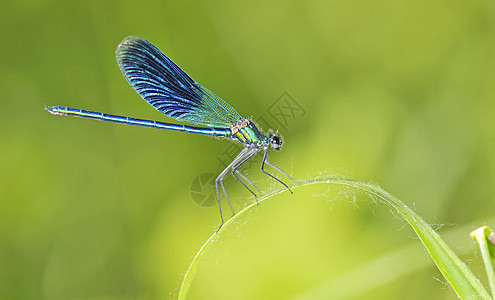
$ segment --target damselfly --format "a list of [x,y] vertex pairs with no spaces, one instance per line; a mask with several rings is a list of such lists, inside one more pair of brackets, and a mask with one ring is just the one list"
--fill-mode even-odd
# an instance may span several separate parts
[[263,149],[263,156],[260,169],[265,174],[279,182],[283,185],[292,193],[289,187],[282,181],[264,170],[265,164],[269,165],[292,180],[290,176],[267,161],[267,152],[269,147],[279,151],[282,146],[282,140],[278,133],[271,130],[266,134],[262,134],[257,127],[251,120],[242,117],[228,104],[204,87],[197,83],[166,56],[156,47],[145,39],[133,36],[129,36],[120,43],[115,51],[118,64],[127,81],[142,98],[157,110],[164,114],[181,122],[206,127],[199,127],[132,118],[61,106],[50,106],[45,109],[55,115],[72,116],[103,121],[199,134],[228,139],[242,143],[244,147],[234,160],[219,174],[215,181],[216,193],[222,224],[224,223],[220,201],[219,184],[222,189],[233,214],[235,214],[222,181],[229,171],[255,198],[258,203],[257,196],[239,176],[261,193],[260,189],[237,169]]

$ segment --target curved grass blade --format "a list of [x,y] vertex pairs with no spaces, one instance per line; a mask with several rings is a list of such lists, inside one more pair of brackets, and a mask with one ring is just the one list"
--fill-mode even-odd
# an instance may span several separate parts
[[491,289],[492,296],[495,296],[495,270],[493,260],[493,244],[490,240],[490,236],[493,236],[494,232],[487,226],[483,226],[472,232],[471,233],[471,237],[475,239],[479,245],[485,268],[487,274],[487,278]]
[[[474,275],[433,229],[420,217],[398,199],[374,184],[367,183],[352,179],[342,178],[323,178],[320,179],[296,182],[293,187],[298,187],[316,184],[323,184],[342,185],[354,188],[365,192],[370,195],[372,195],[393,207],[400,213],[413,229],[422,242],[437,266],[461,299],[491,299],[489,294]],[[209,238],[196,255],[186,273],[180,288],[178,300],[186,299],[190,287],[195,274],[205,254],[225,230],[229,230],[233,221],[249,212],[256,204],[252,204],[239,212],[223,225],[218,232],[216,232]],[[281,192],[286,191],[283,189],[278,189],[260,199],[259,202],[262,202]]]

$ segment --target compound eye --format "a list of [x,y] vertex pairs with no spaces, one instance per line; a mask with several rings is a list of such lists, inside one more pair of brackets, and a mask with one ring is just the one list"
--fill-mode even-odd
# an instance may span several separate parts
[[277,150],[281,150],[282,142],[282,141],[277,135],[273,135],[270,139],[270,144],[273,149]]

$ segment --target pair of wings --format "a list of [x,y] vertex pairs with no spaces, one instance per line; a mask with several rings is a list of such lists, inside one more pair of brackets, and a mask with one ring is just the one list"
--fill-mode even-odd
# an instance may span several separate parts
[[160,112],[179,121],[202,126],[228,128],[239,121],[242,117],[228,104],[207,89],[197,83],[167,57],[155,46],[145,39],[134,36],[128,36],[120,43],[116,50],[117,61],[122,72],[129,83],[143,99]]

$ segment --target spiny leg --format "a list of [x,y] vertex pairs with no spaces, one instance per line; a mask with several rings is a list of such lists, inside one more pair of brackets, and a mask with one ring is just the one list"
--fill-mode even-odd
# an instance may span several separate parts
[[264,162],[267,164],[278,171],[279,172],[284,175],[288,178],[293,182],[294,182],[294,179],[286,173],[274,165],[267,161]]
[[226,192],[226,190],[223,183],[223,177],[220,181],[221,186],[228,203],[230,208],[232,212],[232,215],[235,215],[235,212],[233,208]]
[[264,165],[266,161],[267,155],[267,148],[264,148],[264,152],[263,159],[261,165],[261,171],[272,178],[276,180],[286,187],[291,193],[292,194],[293,194],[292,190],[283,182],[274,176],[268,173],[264,170]]
[[218,229],[223,226],[224,222],[223,217],[221,206],[219,194],[218,183],[218,176],[217,179],[215,182],[217,198],[221,220],[221,224],[219,228]]
[[259,150],[260,149],[256,147],[252,149],[247,153],[247,157],[236,166],[233,167],[231,171],[232,176],[238,180],[255,198],[256,199],[256,203],[259,204],[258,201],[257,195],[242,181],[235,175],[236,172],[240,174],[245,179],[252,185],[256,187],[259,191],[259,189],[243,175],[239,172],[238,172],[238,168],[248,161],[250,159],[255,155],[256,155]]
[[215,182],[216,191],[219,208],[221,219],[222,224],[220,225],[219,230],[223,225],[224,223],[220,200],[218,183],[219,181],[222,188],[222,189],[233,214],[235,214],[235,211],[233,209],[229,199],[226,192],[225,188],[223,184],[223,180],[228,171],[232,168],[240,162],[238,161],[242,161],[250,149],[250,147],[245,147],[238,155],[219,175],[216,179]]
[[[234,177],[235,178],[243,184],[252,194],[256,196],[247,186],[234,175],[234,170],[237,170],[239,166],[243,164],[248,160],[255,154],[256,154],[259,149],[253,148],[253,145],[248,145],[243,150],[229,166],[230,166],[232,170],[231,172]],[[220,180],[220,183],[223,190],[226,198],[233,214],[234,215],[235,215],[235,211],[234,211],[226,192],[226,190],[223,183],[223,176]]]
[[261,194],[261,190],[251,181],[244,175],[240,172],[241,171],[236,170],[236,174],[238,174],[240,176],[245,180],[251,185],[255,188],[256,188],[259,193]]

